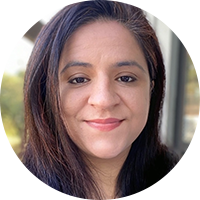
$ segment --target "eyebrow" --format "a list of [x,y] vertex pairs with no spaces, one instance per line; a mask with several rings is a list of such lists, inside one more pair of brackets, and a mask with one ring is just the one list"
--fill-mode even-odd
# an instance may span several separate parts
[[[68,63],[67,63],[63,69],[61,70],[60,74],[62,74],[70,67],[77,66],[88,67],[92,67],[92,64],[84,62],[76,61],[72,61]],[[138,63],[135,61],[120,61],[122,62],[118,62],[111,66],[117,67],[130,66],[135,66],[142,70],[142,71],[146,73],[146,72],[142,66]]]
[[76,61],[72,61],[68,63],[67,63],[63,69],[61,70],[60,74],[63,74],[69,67],[78,66],[89,67],[93,66],[89,63],[82,62]]
[[127,66],[135,66],[142,70],[142,71],[146,73],[145,69],[138,63],[135,61],[121,61],[123,62],[118,62],[115,64],[113,65],[118,67]]

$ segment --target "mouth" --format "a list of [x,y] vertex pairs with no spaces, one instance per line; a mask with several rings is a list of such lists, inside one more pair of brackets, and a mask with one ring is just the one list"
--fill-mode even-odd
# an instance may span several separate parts
[[103,132],[107,132],[112,130],[120,126],[124,120],[125,119],[120,120],[122,119],[112,118],[109,118],[105,119],[96,119],[85,121],[89,126],[93,128]]

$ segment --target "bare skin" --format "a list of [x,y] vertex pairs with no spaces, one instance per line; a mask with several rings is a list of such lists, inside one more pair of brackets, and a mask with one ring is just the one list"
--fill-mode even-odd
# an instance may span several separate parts
[[62,53],[59,66],[59,76],[60,94],[63,114],[69,136],[81,151],[93,173],[94,179],[99,187],[105,199],[110,199],[115,197],[115,190],[117,178],[123,164],[127,157],[132,144],[142,131],[146,123],[148,116],[151,90],[150,85],[150,79],[146,60],[135,38],[127,29],[117,22],[111,21],[98,21],[83,26],[78,29],[67,42]]

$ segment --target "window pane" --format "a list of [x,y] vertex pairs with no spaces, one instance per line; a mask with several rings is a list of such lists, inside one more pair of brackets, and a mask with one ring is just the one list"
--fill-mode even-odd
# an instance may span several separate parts
[[186,57],[187,65],[186,81],[185,90],[184,108],[183,127],[183,138],[182,138],[184,143],[189,143],[191,140],[195,131],[197,124],[199,113],[199,89],[197,77],[196,72],[194,66],[190,57],[187,52],[187,59]]

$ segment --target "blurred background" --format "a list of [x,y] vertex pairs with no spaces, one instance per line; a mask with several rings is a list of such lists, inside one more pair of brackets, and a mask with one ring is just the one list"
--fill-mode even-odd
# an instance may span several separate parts
[[[199,97],[200,97],[197,77],[196,72],[189,54],[182,43],[172,31],[168,27],[155,17],[147,13],[147,17],[155,30],[159,39],[163,55],[166,68],[166,75],[167,79],[166,86],[166,93],[163,113],[161,137],[162,141],[178,154],[182,156],[188,147],[191,141],[197,125],[199,113]],[[4,128],[8,138],[13,148],[17,155],[19,154],[20,150],[24,127],[23,88],[23,79],[26,66],[36,38],[43,25],[46,24],[49,19],[48,17],[38,22],[30,29],[27,32],[20,41],[11,55],[6,67],[3,77],[2,82],[0,99],[1,105],[1,112]]]

